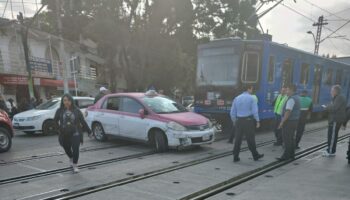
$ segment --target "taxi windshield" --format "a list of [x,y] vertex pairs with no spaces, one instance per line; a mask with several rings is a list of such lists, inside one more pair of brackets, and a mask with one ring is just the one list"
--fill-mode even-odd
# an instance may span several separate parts
[[180,104],[168,98],[161,96],[147,97],[147,96],[142,99],[145,104],[153,111],[156,113],[160,114],[177,113],[188,112],[185,107],[184,107]]

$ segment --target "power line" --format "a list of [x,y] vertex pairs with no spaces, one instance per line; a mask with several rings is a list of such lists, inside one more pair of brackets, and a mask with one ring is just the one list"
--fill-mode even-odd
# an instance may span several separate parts
[[4,10],[2,15],[2,19],[3,18],[7,7],[8,1],[9,0],[7,0],[5,5]]
[[350,10],[350,6],[349,8],[346,8],[337,12],[333,14],[331,14],[325,17],[330,17],[334,15],[334,14],[338,14],[348,10]]
[[339,30],[345,26],[350,23],[350,20],[349,20],[341,26],[330,34],[323,39],[322,38],[321,42],[328,38],[334,34]]
[[288,6],[283,3],[280,5],[282,5],[292,11],[302,16],[312,22],[315,22],[315,20],[305,15],[294,9],[289,6]]
[[335,16],[340,19],[345,19],[341,17],[323,8],[313,3],[308,0],[304,0],[304,1],[313,6],[318,8],[323,11],[333,16]]
[[[282,5],[292,11],[299,15],[303,16],[305,18],[314,23],[316,21],[311,18],[305,15],[294,9],[289,6],[288,6],[283,3],[280,5]],[[335,33],[336,31],[333,30],[325,26],[324,28],[331,32],[334,32],[332,35],[335,34],[338,36],[340,36],[339,34]],[[346,38],[343,39],[350,41],[350,39]],[[346,24],[341,27],[341,28],[346,25]]]

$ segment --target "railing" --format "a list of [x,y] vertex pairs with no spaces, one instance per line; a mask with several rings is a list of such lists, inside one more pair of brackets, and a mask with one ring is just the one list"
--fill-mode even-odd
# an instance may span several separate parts
[[[33,78],[34,77],[52,78],[59,79],[63,79],[64,73],[64,65],[61,61],[53,60],[52,62],[48,59],[30,56],[30,64],[32,71]],[[25,63],[24,58],[22,54],[0,51],[0,73],[5,74],[10,74],[24,76],[28,76],[28,74]],[[96,80],[96,69],[88,66],[81,66],[79,71],[76,75],[76,78],[83,79]],[[73,78],[73,73],[68,73],[68,78]]]

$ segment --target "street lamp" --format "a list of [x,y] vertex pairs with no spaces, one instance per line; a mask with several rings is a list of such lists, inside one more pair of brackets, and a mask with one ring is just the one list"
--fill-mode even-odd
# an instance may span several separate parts
[[319,44],[317,44],[316,38],[313,32],[311,31],[307,31],[307,33],[312,35],[314,40],[314,54],[316,54],[317,56],[318,52],[318,48]]
[[313,32],[311,31],[307,31],[307,33],[312,35],[314,40],[314,42],[316,42],[316,38]]

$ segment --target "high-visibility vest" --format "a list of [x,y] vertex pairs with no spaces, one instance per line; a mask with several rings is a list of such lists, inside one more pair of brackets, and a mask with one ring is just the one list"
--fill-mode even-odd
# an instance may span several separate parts
[[288,98],[286,95],[281,95],[282,94],[278,95],[278,96],[275,102],[274,109],[274,113],[281,115],[283,110],[283,107],[285,103]]

